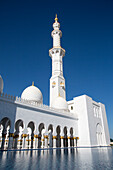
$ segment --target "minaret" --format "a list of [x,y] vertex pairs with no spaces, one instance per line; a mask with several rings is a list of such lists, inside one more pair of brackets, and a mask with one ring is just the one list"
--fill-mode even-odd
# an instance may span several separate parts
[[65,51],[61,46],[60,39],[62,35],[62,33],[60,29],[59,31],[60,26],[60,22],[59,24],[57,16],[56,14],[55,22],[53,23],[53,27],[54,29],[51,34],[51,35],[53,39],[53,48],[49,50],[49,56],[51,57],[52,61],[52,77],[50,79],[50,105],[51,107],[52,103],[56,97],[60,96],[59,95],[65,99],[66,98],[65,89],[65,80],[63,76],[63,63],[62,59],[65,55]]
[[0,77],[0,93],[3,93],[3,80],[1,74]]

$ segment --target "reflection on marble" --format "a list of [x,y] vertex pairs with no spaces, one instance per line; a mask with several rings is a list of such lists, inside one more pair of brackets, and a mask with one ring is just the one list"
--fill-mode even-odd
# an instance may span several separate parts
[[59,169],[64,170],[75,170],[73,169],[81,170],[86,169],[91,170],[96,169],[96,170],[100,169],[104,170],[105,169],[113,169],[113,149],[109,148],[92,148],[94,149],[88,148],[81,148],[77,149],[71,148],[73,149],[64,149],[44,150],[24,151],[14,151],[4,152],[0,152],[0,169],[14,170],[14,169],[18,170],[19,169],[28,170],[32,169],[45,170],[49,169],[50,170]]

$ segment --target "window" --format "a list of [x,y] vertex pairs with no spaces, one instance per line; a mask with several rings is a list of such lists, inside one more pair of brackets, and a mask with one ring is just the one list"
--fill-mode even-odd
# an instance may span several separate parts
[[93,107],[94,115],[95,117],[100,118],[100,110],[99,106],[98,106],[94,104],[93,103]]
[[73,106],[71,106],[71,110],[73,110]]

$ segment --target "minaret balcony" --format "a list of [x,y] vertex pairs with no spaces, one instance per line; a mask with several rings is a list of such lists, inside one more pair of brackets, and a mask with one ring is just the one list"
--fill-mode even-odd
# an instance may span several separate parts
[[64,49],[61,47],[54,47],[50,49],[49,52],[49,56],[52,58],[53,55],[57,53],[58,53],[59,50],[60,56],[64,57],[65,55],[65,49]]

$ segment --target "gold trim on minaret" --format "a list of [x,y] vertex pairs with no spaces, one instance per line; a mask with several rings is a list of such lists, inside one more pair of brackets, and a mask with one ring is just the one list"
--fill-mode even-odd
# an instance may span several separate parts
[[34,86],[34,80],[32,83],[32,86]]
[[56,13],[55,21],[58,21],[57,15]]

